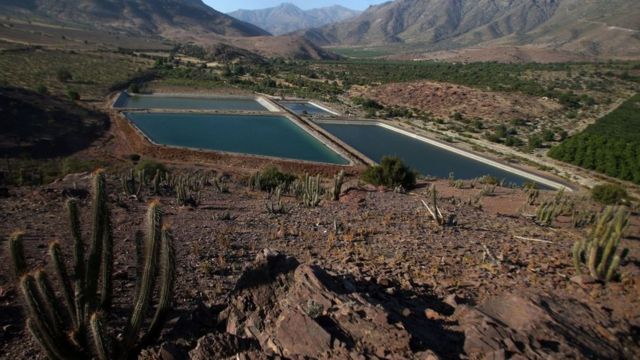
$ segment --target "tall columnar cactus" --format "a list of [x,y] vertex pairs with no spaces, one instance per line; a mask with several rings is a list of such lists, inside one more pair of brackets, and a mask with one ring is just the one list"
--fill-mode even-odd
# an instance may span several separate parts
[[152,180],[152,191],[154,195],[159,195],[160,193],[160,185],[162,181],[162,174],[160,170],[161,169],[156,169],[156,172]]
[[540,194],[540,192],[537,188],[533,187],[527,187],[523,189],[525,190],[525,192],[527,195],[527,204],[530,205],[534,205]]
[[573,254],[574,266],[578,274],[583,274],[582,265],[585,265],[589,273],[592,277],[605,282],[611,281],[616,275],[621,262],[628,255],[628,249],[625,248],[618,252],[622,236],[629,222],[629,213],[626,208],[607,207],[599,217],[594,228],[588,236],[576,242],[573,247]]
[[551,226],[561,212],[562,208],[562,204],[559,204],[554,201],[544,201],[539,207],[536,214],[536,220],[539,225],[547,227]]
[[[83,358],[114,359],[128,359],[142,346],[158,337],[171,306],[175,266],[170,230],[162,225],[162,219],[159,203],[154,202],[149,205],[147,217],[147,234],[144,240],[136,233],[137,242],[144,242],[144,250],[138,250],[136,290],[133,309],[124,334],[114,334],[105,330],[103,321],[112,301],[113,246],[112,227],[107,203],[105,177],[103,171],[97,171],[94,178],[92,215],[93,225],[88,255],[85,259],[76,200],[67,201],[73,245],[73,272],[69,273],[62,258],[60,242],[53,242],[48,246],[55,283],[50,281],[48,273],[43,270],[27,272],[22,243],[23,233],[13,233],[8,243],[15,273],[19,276],[19,288],[24,299],[28,330],[51,359]],[[141,338],[139,334],[149,313],[156,284],[159,284],[157,304],[145,335]],[[54,284],[58,285],[59,291],[54,291]],[[62,302],[55,294],[61,294]],[[111,339],[110,334],[117,335]]]
[[144,180],[144,172],[138,172],[137,176],[132,168],[127,175],[121,177],[121,183],[124,191],[127,195],[131,196],[135,196],[136,198],[140,198],[141,193]]
[[341,191],[344,181],[344,171],[341,170],[334,178],[334,181],[332,191],[332,198],[334,201],[338,201],[340,197]]
[[304,183],[303,202],[306,206],[311,207],[315,207],[319,205],[321,201],[322,191],[320,184],[320,176],[312,177],[305,174]]

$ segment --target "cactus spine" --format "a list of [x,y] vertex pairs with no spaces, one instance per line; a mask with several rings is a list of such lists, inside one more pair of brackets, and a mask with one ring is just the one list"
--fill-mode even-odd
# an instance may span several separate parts
[[338,201],[340,197],[341,191],[344,181],[344,171],[342,170],[334,177],[334,181],[332,191],[332,198],[334,201]]
[[[158,202],[150,204],[148,214],[148,228],[144,251],[139,250],[137,264],[144,264],[142,269],[136,269],[139,273],[135,302],[126,331],[126,336],[122,338],[109,338],[103,328],[102,314],[108,310],[112,298],[113,246],[109,210],[106,203],[105,179],[103,171],[96,171],[93,185],[94,189],[92,217],[94,221],[90,250],[85,260],[76,200],[67,201],[73,245],[74,276],[69,275],[62,259],[60,244],[53,241],[49,246],[49,254],[56,279],[64,302],[57,299],[53,284],[44,270],[38,270],[32,273],[27,273],[22,244],[22,233],[14,233],[8,244],[15,273],[20,274],[19,289],[24,299],[28,330],[41,346],[49,358],[56,359],[94,358],[103,359],[126,359],[134,356],[133,350],[157,337],[166,319],[171,306],[175,271],[175,263],[170,232],[168,228],[163,226]],[[159,273],[159,299],[148,331],[139,342],[139,335],[147,310],[151,307],[156,274]]]
[[616,275],[621,262],[628,255],[628,249],[626,248],[618,252],[622,236],[628,224],[629,218],[629,212],[624,208],[607,207],[604,212],[600,215],[594,228],[588,237],[582,239],[576,242],[573,247],[573,255],[574,265],[578,273],[582,275],[582,264],[586,265],[590,275],[594,278],[606,282],[611,281]]

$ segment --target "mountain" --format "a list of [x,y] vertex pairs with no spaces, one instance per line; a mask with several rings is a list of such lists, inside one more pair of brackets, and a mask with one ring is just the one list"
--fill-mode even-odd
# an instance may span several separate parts
[[222,36],[256,36],[269,35],[266,31],[254,25],[246,23],[212,9],[200,0],[0,0],[0,8],[3,14],[18,16],[32,17],[36,16],[42,19],[90,26],[105,29],[112,29],[147,35],[158,35],[169,38],[181,37],[185,35],[215,34]]
[[181,44],[192,43],[199,44],[218,58],[241,58],[253,59],[256,55],[265,56],[290,57],[305,59],[334,59],[338,56],[321,48],[305,37],[298,35],[278,37],[252,24],[247,23],[213,9],[200,0],[0,0],[0,13],[19,19],[55,25],[54,28],[64,28],[75,27],[81,32],[97,32],[152,37],[170,40]]
[[370,7],[356,18],[305,31],[305,37],[323,45],[348,46],[379,46],[394,45],[415,52],[457,49],[479,46],[483,47],[502,46],[532,46],[596,55],[640,55],[640,1],[634,0],[397,0]]
[[318,27],[348,19],[356,16],[361,12],[338,5],[308,10],[303,10],[292,4],[288,3],[284,3],[275,7],[257,10],[238,10],[227,14],[242,21],[250,23],[267,30],[273,34],[277,35],[289,33],[297,30]]

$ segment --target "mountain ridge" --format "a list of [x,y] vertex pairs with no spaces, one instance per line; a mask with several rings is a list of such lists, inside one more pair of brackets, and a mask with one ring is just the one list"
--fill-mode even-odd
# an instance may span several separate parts
[[206,34],[211,33],[222,36],[260,36],[269,35],[268,32],[254,25],[243,22],[220,12],[210,7],[200,0],[46,0],[28,0],[24,1],[8,0],[0,0],[0,8],[5,13],[20,16],[38,16],[45,19],[93,26],[104,29],[112,29],[140,34],[150,34],[170,37],[180,33]]
[[288,33],[302,29],[322,26],[344,20],[360,14],[360,11],[353,10],[340,5],[336,5],[306,10],[300,8],[293,4],[284,2],[277,6],[273,7],[255,10],[240,9],[227,14],[242,21],[250,23],[266,30],[275,35],[279,35]]
[[540,47],[590,55],[640,55],[640,6],[640,2],[632,0],[512,0],[506,1],[482,0],[396,0],[370,7],[357,17],[337,23],[299,32],[309,39],[324,46],[368,46],[405,45],[415,52],[426,52],[459,49],[471,47],[518,46],[532,45]]

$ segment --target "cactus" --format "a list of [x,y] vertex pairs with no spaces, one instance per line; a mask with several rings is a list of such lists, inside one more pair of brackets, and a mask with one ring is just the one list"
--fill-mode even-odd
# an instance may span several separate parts
[[525,192],[527,195],[527,204],[529,205],[533,205],[539,196],[540,192],[537,188],[533,187],[527,187],[525,188]]
[[137,176],[134,174],[134,170],[132,168],[127,176],[121,176],[121,181],[123,190],[127,195],[135,197],[140,199],[141,192],[144,180],[144,171],[139,172]]
[[174,179],[174,188],[176,195],[176,201],[179,206],[192,206],[197,207],[200,202],[200,191],[203,185],[203,183],[199,180],[197,176],[186,174],[188,175],[179,176]]
[[312,177],[305,175],[304,179],[304,183],[303,202],[305,206],[310,207],[315,207],[319,205],[321,201],[322,191],[320,184],[320,179],[319,175]]
[[617,274],[617,270],[621,262],[628,254],[628,249],[625,248],[618,252],[622,236],[629,222],[629,213],[626,208],[607,207],[599,217],[594,228],[588,236],[575,242],[572,250],[573,256],[574,266],[578,274],[582,274],[582,263],[586,266],[590,275],[594,278],[604,282],[610,282]]
[[551,226],[560,213],[562,209],[562,204],[559,204],[554,201],[544,201],[539,207],[535,217],[538,224],[547,227]]
[[[282,202],[281,197],[282,187],[278,186],[275,191],[270,194],[266,202],[266,208],[268,213],[273,214],[286,214],[288,211],[285,206]],[[275,200],[272,199],[275,197]]]
[[156,169],[156,172],[152,180],[151,187],[152,192],[155,196],[160,194],[160,185],[162,181],[162,174],[160,171],[160,169]]
[[24,256],[24,250],[23,239],[24,233],[20,231],[17,231],[10,235],[9,244],[9,253],[13,261],[14,276],[18,279],[27,271],[27,267],[26,260]]
[[[93,184],[93,228],[90,248],[86,260],[81,235],[77,204],[74,199],[67,202],[73,245],[73,275],[69,274],[64,264],[60,244],[53,241],[49,246],[49,254],[56,282],[51,282],[47,272],[41,269],[31,273],[27,272],[22,244],[22,233],[13,233],[8,244],[15,274],[20,274],[19,288],[24,300],[28,331],[41,346],[47,356],[53,359],[86,358],[111,359],[127,359],[133,356],[136,349],[158,337],[171,306],[175,273],[175,263],[170,230],[163,225],[159,202],[149,204],[145,250],[138,249],[136,294],[134,300],[134,306],[123,337],[110,337],[105,329],[102,321],[104,313],[108,312],[112,300],[113,246],[109,211],[106,200],[106,186],[103,171],[96,171]],[[157,304],[147,332],[140,338],[140,331],[151,306],[156,282],[159,287]],[[59,291],[54,291],[54,284],[59,285]],[[61,294],[63,301],[56,297],[57,293]],[[136,234],[136,239],[142,237]]]
[[580,211],[573,209],[571,215],[572,213],[572,224],[574,228],[581,228],[591,224],[595,221],[595,215],[592,211],[588,210],[584,210]]
[[341,191],[344,181],[344,171],[341,170],[334,178],[334,181],[332,191],[332,197],[333,201],[338,201],[340,197]]

